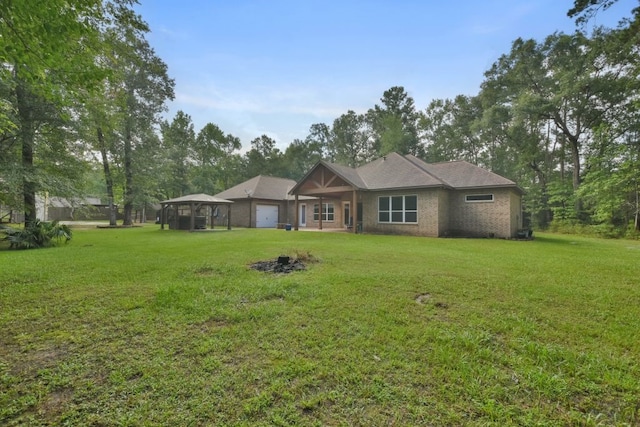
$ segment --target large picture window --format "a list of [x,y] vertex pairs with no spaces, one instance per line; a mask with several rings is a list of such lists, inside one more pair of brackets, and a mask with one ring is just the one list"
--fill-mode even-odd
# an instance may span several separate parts
[[[334,220],[334,203],[322,203],[322,220],[330,222]],[[320,215],[319,204],[314,204],[314,212],[313,216],[315,222],[319,221]]]
[[382,223],[417,223],[417,195],[411,195],[409,196],[382,196],[378,198],[378,221]]

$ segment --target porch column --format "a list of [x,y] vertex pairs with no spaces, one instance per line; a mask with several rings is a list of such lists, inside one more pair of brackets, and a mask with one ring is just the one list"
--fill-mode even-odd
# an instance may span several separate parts
[[196,208],[194,203],[192,202],[190,205],[191,216],[190,221],[190,231],[194,231],[195,229],[195,210]]
[[352,231],[354,234],[357,233],[358,224],[357,223],[358,214],[357,207],[357,192],[354,188],[353,193],[353,197],[351,213],[352,217]]
[[294,230],[297,231],[299,230],[299,199],[298,194],[295,194],[295,201],[294,206],[295,204],[294,225]]
[[227,204],[227,230],[231,230],[231,205],[229,204]]
[[322,222],[323,210],[323,200],[321,195],[319,198],[319,218],[318,229],[321,230],[322,230],[323,220]]

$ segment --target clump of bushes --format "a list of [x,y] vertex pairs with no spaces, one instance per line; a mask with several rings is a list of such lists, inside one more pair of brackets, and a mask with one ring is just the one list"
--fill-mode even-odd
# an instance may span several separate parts
[[556,220],[554,219],[546,230],[554,233],[567,234],[572,234],[604,238],[618,238],[637,239],[640,237],[640,233],[634,229],[634,223],[629,223],[628,226],[618,226],[611,224],[604,223],[598,224],[586,224],[574,219]]
[[4,226],[0,227],[0,232],[5,234],[4,240],[10,242],[10,248],[21,249],[30,249],[50,247],[58,244],[63,241],[68,242],[72,237],[71,229],[66,224],[61,224],[57,221],[45,222],[36,219],[34,222],[27,224],[24,228],[20,229]]

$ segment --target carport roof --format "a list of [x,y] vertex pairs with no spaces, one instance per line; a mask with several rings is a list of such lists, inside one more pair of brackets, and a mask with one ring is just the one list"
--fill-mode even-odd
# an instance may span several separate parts
[[161,202],[161,204],[173,204],[186,203],[184,204],[193,203],[221,204],[231,204],[235,202],[218,197],[201,193],[199,194],[193,194],[171,199],[166,200]]

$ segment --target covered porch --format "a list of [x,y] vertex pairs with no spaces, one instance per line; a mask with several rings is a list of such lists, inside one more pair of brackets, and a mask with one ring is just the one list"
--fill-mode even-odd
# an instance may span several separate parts
[[[299,230],[301,226],[306,228],[310,226],[320,230],[327,228],[334,229],[343,229],[355,233],[362,231],[362,217],[361,186],[348,177],[349,170],[345,170],[345,175],[334,165],[320,161],[306,176],[302,178],[290,192],[294,196],[295,206],[294,230]],[[313,201],[304,196],[315,198]]]

